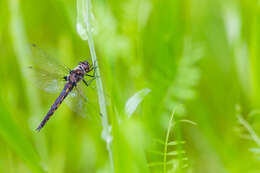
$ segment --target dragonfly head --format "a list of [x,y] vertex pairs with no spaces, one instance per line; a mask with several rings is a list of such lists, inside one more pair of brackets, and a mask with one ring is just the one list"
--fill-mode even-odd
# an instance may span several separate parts
[[88,61],[82,61],[84,62],[80,62],[79,64],[81,67],[86,73],[90,71],[90,65]]

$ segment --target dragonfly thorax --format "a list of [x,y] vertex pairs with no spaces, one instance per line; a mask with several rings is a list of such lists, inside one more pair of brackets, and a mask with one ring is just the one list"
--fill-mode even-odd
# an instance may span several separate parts
[[83,61],[85,62],[80,62],[78,66],[72,70],[67,78],[67,80],[73,83],[76,83],[83,79],[85,74],[91,71],[90,69],[90,65],[89,65],[88,61]]
[[85,72],[81,69],[77,68],[71,71],[69,77],[68,75],[68,80],[73,83],[77,83],[78,82],[82,79],[84,78]]

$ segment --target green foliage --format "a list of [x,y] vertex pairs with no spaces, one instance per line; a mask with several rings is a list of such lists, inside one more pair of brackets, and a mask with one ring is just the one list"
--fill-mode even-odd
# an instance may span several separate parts
[[[196,98],[196,86],[198,85],[200,77],[200,70],[198,66],[200,60],[202,56],[202,52],[199,48],[195,48],[191,47],[195,44],[192,43],[190,38],[185,38],[184,43],[183,54],[181,58],[179,60],[177,66],[176,74],[174,79],[171,85],[169,85],[167,97],[165,102],[167,110],[170,111],[173,107],[187,102]],[[180,107],[181,106],[177,106],[180,108],[178,110],[179,115],[184,115],[186,110],[185,111],[185,106]]]
[[[252,141],[258,146],[256,147],[250,148],[249,151],[250,151],[256,155],[258,160],[259,160],[260,143],[260,139],[258,134],[257,134],[255,130],[251,124],[249,124],[249,122],[245,120],[242,114],[239,106],[237,106],[237,115],[238,121],[241,127],[236,130],[238,131],[241,138],[244,138],[250,141]],[[256,122],[258,121],[254,120],[254,116],[259,115],[259,111],[258,111],[254,110],[256,111],[251,111],[248,116],[251,120],[251,122],[252,124],[256,124]]]
[[[259,1],[251,1],[220,0],[214,1],[192,0],[125,0],[121,1],[111,0],[92,1],[91,13],[83,13],[90,9],[86,1],[72,1],[58,0],[32,1],[9,0],[0,2],[0,118],[0,172],[56,172],[113,172],[110,166],[114,166],[114,172],[203,172],[217,173],[228,172],[259,172],[259,141],[260,127],[258,122],[260,106],[260,72],[259,47],[260,41],[259,26]],[[97,86],[94,81],[86,91],[90,93],[89,102],[90,108],[86,107],[88,114],[86,118],[79,117],[63,103],[40,133],[33,131],[50,107],[57,95],[50,96],[33,85],[38,79],[24,69],[33,64],[33,57],[27,46],[31,43],[35,43],[54,58],[72,68],[80,61],[92,57],[97,58],[100,72]],[[236,111],[236,105],[240,105],[243,110]],[[171,110],[177,107],[175,114],[171,116]],[[243,141],[240,137],[248,139]],[[148,87],[150,91],[143,89]]]
[[150,91],[150,90],[146,88],[144,89],[143,89],[139,91],[132,96],[128,99],[125,105],[125,114],[130,118],[133,113],[134,113],[138,106],[142,101],[144,98]]
[[171,133],[171,131],[175,130],[176,123],[178,123],[181,121],[177,121],[176,116],[176,108],[175,108],[171,115],[170,119],[169,120],[167,131],[164,142],[160,140],[157,140],[158,143],[164,145],[164,149],[163,152],[157,151],[153,151],[152,153],[163,156],[162,161],[153,162],[149,164],[150,167],[157,166],[161,166],[163,170],[159,172],[167,173],[165,172],[171,173],[180,172],[184,171],[184,169],[188,167],[188,162],[187,164],[188,159],[186,155],[186,151],[183,148],[183,144],[185,144],[185,141],[176,140],[170,141],[169,140]]
[[12,119],[11,114],[10,115],[4,106],[4,104],[2,98],[0,100],[0,106],[1,104],[0,111],[0,115],[1,113],[0,120],[0,135],[3,140],[10,148],[16,152],[18,157],[24,161],[32,171],[33,172],[42,173],[44,172],[40,164],[40,160],[39,156],[36,152],[35,148],[33,148],[30,142],[27,138],[24,133],[22,133],[20,129],[17,126]]

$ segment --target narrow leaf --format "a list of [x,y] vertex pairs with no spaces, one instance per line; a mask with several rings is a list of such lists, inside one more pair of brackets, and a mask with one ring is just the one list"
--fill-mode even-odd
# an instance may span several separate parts
[[179,121],[181,122],[185,122],[193,125],[197,125],[197,123],[190,120],[184,119]]
[[252,153],[260,154],[260,148],[250,148],[249,151],[254,152]]
[[84,0],[77,0],[77,23],[76,28],[78,33],[83,40],[88,40],[88,32],[93,32],[93,29],[90,23],[93,23],[94,17],[94,16],[91,11],[91,5],[90,1]]
[[137,107],[143,99],[145,95],[146,96],[151,90],[146,88],[144,89],[143,89],[140,91],[136,93],[131,97],[127,100],[125,107],[125,112],[128,117],[129,119],[133,113],[134,113]]
[[167,155],[175,156],[180,154],[184,154],[187,153],[183,150],[179,151],[176,151],[168,152]]
[[174,164],[179,162],[180,160],[184,161],[188,161],[188,158],[186,156],[185,158],[179,159],[181,160],[173,159],[169,161],[167,161],[167,164]]
[[172,145],[185,144],[185,141],[172,141],[168,143],[168,145]]

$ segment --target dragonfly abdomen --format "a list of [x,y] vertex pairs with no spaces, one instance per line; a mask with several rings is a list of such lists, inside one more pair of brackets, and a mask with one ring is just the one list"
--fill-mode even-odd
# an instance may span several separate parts
[[40,131],[47,122],[49,119],[54,113],[58,108],[63,101],[68,95],[70,93],[74,86],[73,83],[69,82],[65,84],[64,88],[57,99],[56,99],[54,104],[53,104],[48,112],[40,124],[37,128],[37,129],[35,130]]

